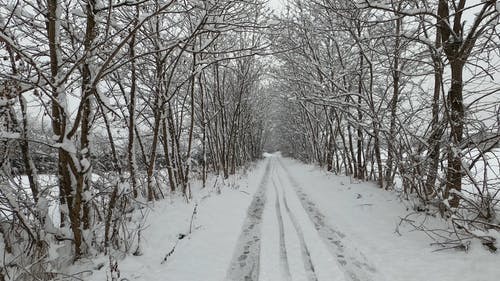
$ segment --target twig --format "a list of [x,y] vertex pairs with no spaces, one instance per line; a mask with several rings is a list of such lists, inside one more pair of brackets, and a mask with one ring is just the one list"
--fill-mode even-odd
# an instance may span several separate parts
[[188,234],[184,234],[182,233],[178,234],[177,240],[173,247],[172,248],[165,256],[161,263],[162,264],[166,263],[168,259],[174,252],[179,242],[179,241],[192,234],[193,227],[196,214],[197,214],[198,204],[196,203],[194,207],[193,212],[191,216],[191,219]]
[[197,213],[198,204],[196,203],[194,207],[193,212],[191,218],[189,230],[188,234],[191,234],[192,232],[192,230],[194,222],[195,217]]

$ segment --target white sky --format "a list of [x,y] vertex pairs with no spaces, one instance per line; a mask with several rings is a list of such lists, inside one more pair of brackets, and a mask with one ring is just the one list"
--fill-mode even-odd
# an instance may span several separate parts
[[272,9],[277,11],[283,9],[283,8],[285,5],[284,3],[288,0],[268,0],[268,4]]

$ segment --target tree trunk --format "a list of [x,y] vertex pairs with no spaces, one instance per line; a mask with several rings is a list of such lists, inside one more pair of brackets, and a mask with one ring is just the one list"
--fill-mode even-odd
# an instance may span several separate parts
[[[429,145],[428,150],[429,150],[428,159],[429,163],[427,169],[427,173],[425,185],[425,194],[427,200],[429,196],[435,193],[435,184],[437,177],[440,154],[440,141],[442,134],[442,130],[439,124],[439,116],[440,100],[443,71],[443,66],[439,54],[433,54],[434,78],[434,87],[432,107],[431,134],[428,141]],[[440,30],[437,28],[435,40],[436,48],[438,50],[441,46],[441,39]]]
[[395,157],[395,151],[394,144],[396,129],[396,117],[397,107],[399,96],[400,68],[399,70],[400,65],[399,61],[400,57],[400,40],[401,42],[400,34],[402,22],[402,18],[398,18],[396,21],[396,34],[394,50],[393,55],[394,55],[393,62],[392,76],[393,80],[393,94],[392,98],[390,102],[390,122],[389,135],[387,140],[388,150],[388,157],[386,163],[386,170],[385,177],[386,187],[391,187],[393,184],[393,171],[394,167],[393,160]]
[[448,153],[447,176],[447,181],[446,185],[445,198],[448,198],[451,194],[451,199],[449,203],[451,207],[458,207],[460,198],[455,192],[461,192],[462,170],[461,144],[463,136],[464,120],[464,110],[462,93],[463,85],[463,69],[464,63],[460,61],[450,61],[452,85],[448,93],[449,116],[451,144]]
[[[136,69],[135,48],[135,44],[136,38],[135,33],[131,38],[129,45],[130,56],[131,60],[131,74],[130,97],[128,103],[128,111],[129,115],[128,124],[128,139],[127,154],[128,168],[130,175],[130,181],[134,198],[138,198],[138,191],[136,175],[136,162],[135,139],[135,135],[136,123],[135,119],[136,109],[136,96],[137,76]],[[136,12],[135,25],[137,25],[139,14],[139,7],[137,4],[136,8]]]
[[[90,141],[89,139],[91,127],[91,116],[92,112],[91,107],[91,100],[95,95],[97,90],[91,73],[92,61],[94,59],[93,44],[96,35],[95,26],[96,25],[94,8],[97,0],[89,0],[86,6],[87,21],[86,24],[86,30],[84,42],[85,60],[82,71],[82,99],[81,103],[83,103],[80,133],[81,137],[80,142],[81,159],[88,163],[88,167],[82,167],[83,171],[77,176],[82,178],[78,181],[82,184],[81,190],[86,193],[90,193],[92,167],[90,158],[91,152]],[[89,229],[91,224],[90,219],[90,202],[86,202],[87,198],[83,198],[82,202],[83,210],[82,220],[84,229]],[[74,210],[79,213],[79,207],[75,206],[78,210]]]

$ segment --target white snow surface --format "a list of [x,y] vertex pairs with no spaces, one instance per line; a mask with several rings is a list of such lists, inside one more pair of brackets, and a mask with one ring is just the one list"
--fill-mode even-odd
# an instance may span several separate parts
[[[121,280],[223,281],[227,279],[230,264],[242,256],[235,251],[254,193],[262,182],[266,183],[266,195],[260,232],[260,256],[258,277],[260,281],[299,280],[335,281],[352,280],[351,273],[362,281],[456,281],[496,281],[500,275],[500,255],[489,252],[475,243],[467,253],[455,250],[438,251],[426,234],[404,225],[399,227],[399,235],[395,230],[401,218],[408,214],[405,204],[393,193],[381,190],[371,183],[358,183],[347,177],[332,175],[312,165],[306,165],[280,156],[267,154],[265,158],[247,174],[233,176],[223,184],[220,179],[214,185],[214,178],[203,190],[196,186],[192,186],[194,198],[188,204],[182,197],[174,197],[154,203],[147,218],[146,228],[142,234],[142,256],[127,256],[118,262]],[[106,265],[100,270],[95,269],[85,280],[106,280],[109,275],[108,261],[104,256],[93,261],[94,265],[102,261]],[[187,234],[195,204],[199,204],[192,234],[181,240],[176,240],[179,233]],[[311,215],[315,209],[321,214],[326,228],[320,231]],[[335,244],[328,245],[324,238],[327,233],[335,233]],[[177,247],[164,264],[160,262],[178,241]],[[444,227],[444,223],[437,219],[431,219],[429,223]],[[334,250],[337,244],[341,245],[339,253]],[[216,193],[217,185],[221,188],[221,194]],[[265,182],[263,178],[267,173],[269,178]],[[309,209],[303,204],[310,204]]]

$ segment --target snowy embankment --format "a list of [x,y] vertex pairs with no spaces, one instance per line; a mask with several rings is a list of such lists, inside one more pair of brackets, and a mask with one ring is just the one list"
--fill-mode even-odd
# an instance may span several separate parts
[[[248,206],[264,172],[265,162],[260,162],[247,174],[235,175],[224,181],[220,178],[211,178],[204,190],[198,181],[192,185],[193,199],[187,204],[184,198],[177,196],[156,202],[148,210],[147,218],[141,236],[141,256],[130,255],[118,261],[118,269],[120,273],[120,280],[138,280],[153,281],[157,280],[168,281],[223,280],[226,274],[241,227]],[[110,275],[109,262],[106,257],[101,257],[90,264],[83,264],[72,269],[75,273],[91,267],[95,269],[83,279],[97,281],[107,280]],[[179,234],[188,235],[195,205],[197,205],[197,210],[193,223],[192,233],[179,241]],[[175,247],[175,251],[164,261],[167,254]],[[221,194],[217,194],[217,188],[221,188]],[[104,265],[100,270],[96,269]]]
[[[434,242],[426,234],[405,223],[400,220],[414,211],[407,209],[406,202],[402,202],[395,193],[385,191],[378,188],[375,184],[354,182],[348,177],[341,177],[332,175],[320,170],[314,166],[306,165],[287,159],[282,159],[292,175],[301,175],[295,177],[304,190],[323,212],[329,222],[346,234],[347,238],[344,242],[350,243],[363,253],[383,275],[386,281],[435,281],[459,280],[464,281],[491,281],[498,280],[500,273],[500,253],[492,254],[478,243],[472,246],[469,252],[454,250],[435,251],[439,248],[430,244]],[[431,217],[425,217],[428,228],[445,228],[444,221]],[[416,224],[421,223],[417,219]]]
[[[117,262],[121,280],[221,281],[244,272],[250,264],[251,280],[272,281],[307,280],[330,281],[334,280],[387,281],[446,281],[450,280],[473,281],[496,281],[500,275],[500,255],[492,253],[475,243],[467,253],[455,250],[436,251],[438,247],[430,245],[433,241],[422,231],[417,231],[409,223],[401,223],[401,218],[412,212],[396,194],[378,189],[374,184],[353,182],[350,178],[331,175],[313,166],[305,165],[289,159],[269,155],[246,175],[236,175],[224,183],[217,183],[223,190],[218,195],[213,182],[203,190],[193,186],[194,199],[188,204],[181,198],[174,197],[158,202],[151,206],[141,238],[141,256],[130,255]],[[102,257],[93,261],[94,265],[84,264],[74,268],[74,272],[91,267],[97,268],[99,264],[105,265],[100,269],[94,269],[84,280],[106,280],[110,275],[108,258]],[[445,227],[442,220],[428,216],[425,223],[430,227]],[[197,207],[192,234],[178,241],[178,234],[188,234],[193,211],[197,203]],[[249,206],[262,206],[263,210],[246,212]],[[254,242],[243,239],[250,230]],[[162,262],[174,246],[175,250]],[[255,198],[264,199],[255,204]]]

